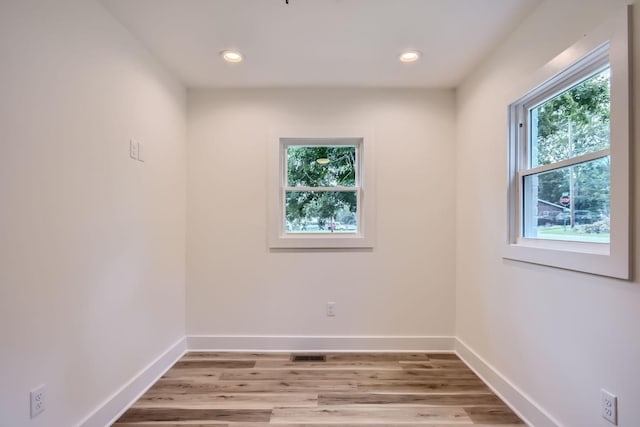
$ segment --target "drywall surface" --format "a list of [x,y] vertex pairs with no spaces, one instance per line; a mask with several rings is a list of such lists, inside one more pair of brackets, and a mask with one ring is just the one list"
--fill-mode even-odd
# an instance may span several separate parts
[[[0,200],[0,425],[4,427],[31,426],[73,426],[81,421],[184,334],[185,222],[185,92],[97,2],[82,0],[47,1],[17,0],[0,3]],[[37,419],[29,420],[29,390],[45,383],[47,409]],[[129,159],[129,139],[144,143],[145,163]]]
[[[502,259],[502,248],[506,241],[507,147],[507,106],[521,96],[522,84],[546,63],[594,29],[614,9],[622,7],[626,2],[606,0],[548,0],[540,5],[458,90],[457,151],[457,291],[456,320],[457,336],[536,402],[563,426],[610,426],[600,415],[600,389],[604,388],[619,396],[619,425],[629,427],[640,426],[640,328],[640,286],[637,279],[640,264],[635,253],[636,281],[623,281]],[[640,206],[640,176],[636,172],[633,196],[636,209],[634,239],[635,247],[640,241],[640,226],[637,213]],[[637,65],[640,59],[640,32],[636,29],[640,21],[640,8],[636,3],[633,14],[636,25],[633,59]],[[640,123],[640,109],[636,108],[633,122]],[[636,147],[634,157],[636,166],[640,159],[640,151]],[[636,70],[634,85],[638,88],[640,75]],[[636,89],[632,98],[637,107],[639,97]]]
[[[451,335],[454,328],[454,145],[454,95],[453,91],[316,89],[312,90],[194,90],[189,92],[188,123],[187,330],[189,335],[261,336],[265,335],[304,336],[400,336]],[[278,191],[267,186],[267,159],[280,130],[306,129],[309,136],[321,136],[344,129],[361,130],[372,135],[375,143],[376,211],[376,244],[372,250],[270,251],[267,244],[267,193]],[[337,302],[337,315],[330,318],[324,313],[327,301]]]

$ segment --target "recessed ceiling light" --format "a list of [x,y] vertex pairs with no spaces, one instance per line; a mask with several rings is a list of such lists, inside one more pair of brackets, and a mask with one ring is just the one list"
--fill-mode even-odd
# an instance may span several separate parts
[[240,52],[231,50],[226,50],[222,52],[221,51],[221,55],[225,61],[235,63],[240,62],[243,60],[243,56]]
[[413,51],[406,51],[402,53],[399,57],[400,62],[413,62],[417,61],[420,57],[420,52],[411,50]]

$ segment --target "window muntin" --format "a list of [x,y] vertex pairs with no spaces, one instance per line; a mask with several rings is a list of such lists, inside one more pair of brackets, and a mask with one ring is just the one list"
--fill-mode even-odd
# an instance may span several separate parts
[[[528,238],[609,244],[610,202],[610,75],[607,49],[600,49],[588,57],[588,62],[576,65],[570,76],[523,101],[518,108],[520,125],[522,130],[519,145],[525,154],[520,160],[519,174],[520,178],[521,222],[520,238]],[[540,203],[546,206],[555,206],[563,212],[552,220],[537,210]]]

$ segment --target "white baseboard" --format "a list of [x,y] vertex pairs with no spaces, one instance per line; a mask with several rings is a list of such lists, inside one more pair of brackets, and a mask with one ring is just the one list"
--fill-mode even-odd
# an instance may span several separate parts
[[451,336],[263,336],[191,335],[186,337],[188,349],[194,351],[332,351],[392,351],[396,352],[409,351],[454,352],[455,337]]
[[186,339],[183,337],[173,344],[162,354],[144,368],[128,382],[103,403],[90,415],[77,425],[77,427],[101,427],[110,426],[118,418],[179,359],[185,354],[187,350]]
[[456,337],[455,350],[456,354],[509,406],[515,411],[520,418],[530,426],[541,427],[561,427],[561,424],[549,414],[527,394],[517,387],[494,367],[485,360],[460,339]]

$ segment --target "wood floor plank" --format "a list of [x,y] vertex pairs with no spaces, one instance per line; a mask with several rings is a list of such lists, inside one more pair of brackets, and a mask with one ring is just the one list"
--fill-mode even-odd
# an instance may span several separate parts
[[355,382],[351,381],[221,381],[209,382],[198,379],[183,380],[179,379],[160,379],[157,383],[152,386],[147,393],[151,395],[156,395],[166,393],[182,394],[189,393],[197,394],[206,393],[283,393],[306,393],[324,391],[344,391],[355,390],[357,386]]
[[439,407],[431,408],[425,407],[411,408],[378,407],[372,406],[367,408],[339,407],[299,408],[274,408],[270,424],[308,423],[321,422],[327,423],[336,422],[350,422],[377,424],[400,423],[463,423],[470,424],[471,420],[463,408],[445,408]]
[[182,378],[187,379],[195,377],[196,378],[206,378],[212,381],[219,380],[221,374],[230,371],[226,369],[210,368],[180,368],[178,369],[171,369],[164,374],[161,378],[168,379],[180,379]]
[[319,406],[330,405],[334,406],[341,405],[378,405],[411,406],[417,405],[428,406],[462,406],[466,407],[483,406],[489,406],[494,407],[502,404],[501,400],[493,394],[406,394],[396,393],[392,394],[374,393],[319,393],[317,401]]
[[421,377],[412,377],[408,379],[394,380],[396,379],[364,379],[357,381],[357,385],[385,384],[393,386],[396,385],[406,385],[404,384],[415,386],[436,384],[437,385],[442,385],[446,384],[451,385],[466,385],[470,386],[483,385],[485,384],[478,378],[452,378],[432,377],[425,376]]
[[195,368],[200,369],[223,369],[246,368],[253,368],[257,362],[253,360],[207,360],[198,359],[194,360],[179,360],[171,369],[191,369]]
[[466,364],[462,361],[458,359],[431,359],[425,362],[403,361],[397,361],[404,369],[417,369],[424,368],[428,369],[449,368],[467,368]]
[[[239,369],[220,372],[219,380],[235,380],[246,381],[269,380],[283,381],[294,380],[353,380],[353,381],[370,379],[398,380],[408,380],[420,378],[479,379],[471,370],[467,369],[411,370],[375,370],[367,369],[363,370],[329,369],[305,369],[301,370],[293,369],[271,370],[249,369]],[[186,373],[185,376],[197,375],[198,371]],[[199,371],[206,375],[216,375],[209,371]],[[172,373],[168,372],[164,377],[171,377]]]
[[456,353],[429,353],[428,355],[430,360],[455,360],[459,361],[461,360]]
[[198,351],[194,352],[187,352],[180,360],[225,360],[246,361],[269,360],[289,360],[291,356],[291,353],[279,352],[260,353],[240,352],[219,352]]
[[117,421],[121,422],[152,421],[185,421],[189,420],[196,421],[218,421],[231,422],[235,421],[240,422],[269,422],[272,410],[232,409],[191,409],[169,408],[142,408],[132,407]]
[[[291,407],[315,407],[318,403],[318,394],[310,393],[230,393],[223,394],[215,393],[194,394],[188,393],[186,394],[171,394],[153,395],[145,394],[135,403],[133,407],[146,408],[160,407],[173,408],[246,409],[271,409],[284,406]],[[500,404],[499,400],[493,404]]]
[[516,422],[520,421],[518,416],[509,408],[503,404],[502,405],[488,408],[482,407],[464,408],[469,417],[473,420],[474,423],[483,423],[506,424],[516,423]]
[[374,382],[358,383],[357,388],[358,392],[396,393],[491,393],[491,390],[481,382],[477,381],[473,381],[468,383],[462,383],[454,384],[446,381],[439,381],[423,382],[419,381],[411,382],[407,381],[403,382],[386,381]]
[[328,362],[361,362],[365,361],[378,363],[383,362],[392,362],[405,361],[409,362],[414,361],[426,361],[430,360],[430,356],[426,353],[390,353],[370,352],[364,353],[350,352],[348,353],[326,353],[326,358]]
[[355,370],[371,369],[375,370],[384,369],[393,370],[391,369],[400,370],[404,367],[398,362],[383,362],[361,361],[354,361],[342,362],[338,361],[316,362],[300,362],[269,360],[258,360],[255,365],[255,369],[293,369],[297,370],[310,369],[332,369]]

